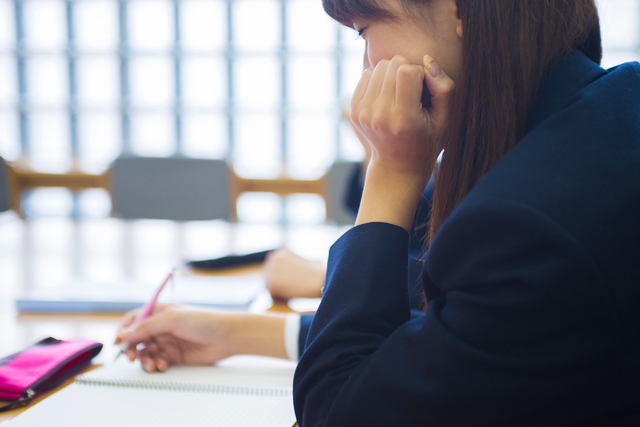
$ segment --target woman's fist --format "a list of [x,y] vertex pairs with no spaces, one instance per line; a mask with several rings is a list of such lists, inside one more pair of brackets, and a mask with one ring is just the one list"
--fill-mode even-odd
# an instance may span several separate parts
[[[413,65],[403,56],[396,56],[389,60],[380,61],[374,69],[365,69],[352,98],[350,117],[355,126],[371,145],[372,153],[372,163],[393,173],[413,177],[424,175],[426,180],[442,147],[441,135],[445,124],[454,83],[429,56],[425,56],[423,66]],[[423,106],[422,98],[425,86],[431,97],[431,104],[428,109]]]

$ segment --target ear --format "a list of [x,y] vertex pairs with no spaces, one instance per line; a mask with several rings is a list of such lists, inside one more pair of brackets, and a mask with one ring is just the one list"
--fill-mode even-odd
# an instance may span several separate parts
[[458,2],[455,3],[456,13],[456,23],[455,21],[456,31],[458,37],[462,38],[463,33],[462,24],[462,20],[460,19],[459,6]]
[[455,28],[456,33],[459,38],[462,38],[463,34],[462,20],[461,20],[458,0],[442,0],[441,4],[445,7],[441,10],[445,13],[444,18],[451,29]]

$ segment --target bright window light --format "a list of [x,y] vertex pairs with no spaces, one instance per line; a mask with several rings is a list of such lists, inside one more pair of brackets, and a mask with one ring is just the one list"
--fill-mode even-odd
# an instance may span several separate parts
[[288,46],[292,49],[303,52],[308,51],[328,51],[335,48],[336,44],[336,27],[333,22],[324,12],[320,1],[294,0],[289,2],[287,10],[288,14],[287,19],[288,29]]
[[79,102],[87,106],[115,106],[119,101],[119,66],[117,57],[113,56],[88,56],[79,58],[76,63],[77,71],[77,94]]
[[30,158],[38,169],[54,171],[66,166],[70,165],[71,158],[69,120],[68,112],[61,110],[57,111],[45,110],[41,111],[37,110],[30,115],[29,126],[29,133],[31,138],[30,153]]
[[235,170],[237,174],[247,177],[265,177],[274,178],[279,175],[282,167],[280,137],[280,125],[278,117],[274,114],[248,114],[238,116],[236,122],[236,142],[233,154]]
[[219,114],[203,114],[184,115],[182,121],[184,136],[182,149],[185,154],[192,157],[213,158],[225,158],[229,149],[228,143],[227,118]]
[[288,83],[291,103],[292,107],[304,109],[312,108],[327,109],[334,105],[336,92],[335,85],[334,61],[331,58],[323,56],[302,56],[302,57],[291,59]]
[[188,50],[203,51],[221,50],[225,47],[228,31],[226,6],[223,1],[209,0],[193,0],[180,2],[181,12],[182,41],[184,49]]
[[14,8],[12,3],[8,1],[0,1],[0,49],[11,49],[15,44],[15,31]]
[[116,158],[122,149],[121,138],[120,118],[115,109],[111,111],[87,112],[78,115],[79,144],[79,157],[84,165],[97,167],[109,163]]
[[[65,170],[76,157],[83,167],[105,167],[123,151],[152,156],[186,155],[196,157],[228,159],[241,177],[274,178],[285,173],[300,179],[317,179],[335,159],[361,160],[365,152],[346,121],[340,119],[342,105],[348,101],[361,75],[364,42],[352,29],[341,27],[325,15],[319,0],[0,0],[0,155],[12,160],[27,154],[31,161],[49,169]],[[640,0],[597,0],[601,21],[605,68],[640,59]]]
[[61,55],[39,55],[30,57],[27,61],[27,91],[30,103],[41,105],[52,105],[61,106],[67,103],[69,98],[69,93],[68,64],[66,58]]
[[11,55],[6,54],[4,55],[0,55],[0,107],[9,107],[18,100],[17,80],[17,70],[15,58]]
[[174,98],[174,68],[172,62],[169,57],[139,57],[131,61],[130,66],[131,101],[134,105],[145,106],[167,106],[171,104]]
[[183,96],[183,105],[187,106],[208,107],[223,107],[227,97],[227,88],[226,65],[224,60],[219,57],[190,57],[184,59],[183,64],[182,80]]
[[23,6],[25,39],[28,48],[36,50],[63,50],[67,43],[65,2],[61,0],[31,0],[21,2]]
[[334,145],[330,143],[335,137],[335,127],[332,119],[323,114],[295,114],[290,121],[290,134],[288,150],[290,161],[287,167],[288,175],[301,179],[317,179],[323,174],[335,157]]
[[112,0],[92,0],[90,1],[82,1],[74,3],[74,16],[75,38],[76,47],[82,50],[115,50],[118,46],[118,3]]
[[233,2],[234,11],[233,15],[234,17],[233,27],[235,40],[235,48],[240,50],[255,51],[267,51],[276,49],[279,45],[281,37],[280,3],[274,0],[238,0]]
[[142,113],[134,114],[131,121],[132,131],[132,149],[135,154],[142,156],[149,156],[164,157],[172,155],[175,151],[175,141],[174,118],[169,112],[159,112],[157,113]]
[[251,109],[272,108],[277,107],[281,100],[281,78],[280,67],[276,58],[270,57],[250,57],[237,59],[234,78],[237,106],[246,109]]
[[139,1],[128,2],[129,20],[129,40],[131,48],[137,50],[167,50],[171,48],[174,43],[174,26],[173,21],[172,2],[164,0],[141,0]]

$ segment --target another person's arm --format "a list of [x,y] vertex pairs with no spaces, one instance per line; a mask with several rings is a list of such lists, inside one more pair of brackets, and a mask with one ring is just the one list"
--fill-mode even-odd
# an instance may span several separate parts
[[266,286],[274,299],[286,300],[299,297],[304,298],[316,298],[321,296],[321,289],[324,284],[326,267],[320,262],[308,260],[297,255],[285,248],[281,248],[270,253],[265,260],[263,268],[263,275],[265,279]]
[[[137,314],[137,310],[126,314],[121,324],[121,331],[117,336],[116,343],[125,341],[131,344],[126,353],[130,360],[140,359],[144,369],[150,372],[158,370],[165,371],[169,365],[209,365],[235,354],[252,354],[283,358],[288,358],[285,342],[285,330],[286,316],[278,315],[222,312],[178,305],[159,305],[154,310],[151,316],[130,331],[128,328]],[[144,349],[136,349],[137,344],[144,344]]]

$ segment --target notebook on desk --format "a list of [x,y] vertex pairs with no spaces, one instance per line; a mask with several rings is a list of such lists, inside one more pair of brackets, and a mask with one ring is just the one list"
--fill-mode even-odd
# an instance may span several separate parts
[[150,374],[142,371],[138,363],[131,364],[126,359],[78,377],[75,383],[45,399],[10,422],[9,427],[37,426],[94,427],[125,427],[199,425],[250,427],[291,427],[295,422],[292,395],[294,362],[253,356],[235,356],[214,367],[172,367],[167,372]]
[[[114,283],[104,283],[94,282],[84,279],[74,279],[62,286],[51,288],[33,289],[18,297],[16,305],[19,312],[111,312],[122,313],[140,307],[150,299],[159,284],[147,284],[132,278],[127,278]],[[180,275],[175,277],[176,282],[160,295],[159,302],[168,302],[231,309],[247,309],[264,286],[264,282],[260,275],[248,276],[216,276]]]

